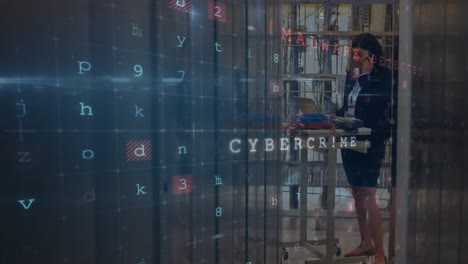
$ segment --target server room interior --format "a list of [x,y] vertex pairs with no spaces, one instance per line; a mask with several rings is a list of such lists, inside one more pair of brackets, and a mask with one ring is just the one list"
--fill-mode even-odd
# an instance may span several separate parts
[[[289,96],[298,95],[299,83],[318,69],[325,75],[344,75],[347,65],[343,56],[325,68],[314,64],[320,55],[306,55],[307,49],[296,39],[299,32],[324,31],[341,46],[349,45],[352,36],[364,31],[371,32],[383,39],[387,58],[399,61],[393,88],[397,108],[392,109],[395,125],[382,168],[377,197],[384,221],[385,254],[392,263],[405,264],[468,263],[468,192],[468,182],[465,178],[468,144],[465,129],[468,112],[468,53],[467,25],[463,16],[468,13],[468,3],[463,0],[398,0],[334,1],[224,1],[202,1],[221,4],[240,13],[237,23],[219,21],[195,28],[189,23],[202,23],[195,19],[178,20],[180,14],[162,3],[139,5],[160,10],[144,19],[148,24],[160,21],[181,23],[175,28],[201,41],[216,43],[214,52],[202,59],[194,50],[149,59],[135,56],[147,62],[129,71],[132,76],[143,74],[143,68],[158,65],[153,73],[158,76],[178,76],[180,64],[198,72],[198,60],[213,61],[213,65],[200,67],[200,79],[193,78],[193,85],[207,85],[207,89],[191,90],[179,84],[161,84],[161,88],[143,100],[167,102],[156,107],[151,129],[163,130],[170,126],[159,113],[189,111],[192,98],[208,105],[193,116],[202,115],[216,120],[213,126],[204,118],[196,120],[214,129],[224,128],[222,113],[213,114],[212,110],[224,110],[223,105],[266,113],[267,109],[284,117],[290,109]],[[181,135],[130,134],[129,139],[149,137],[160,144],[175,141],[197,150],[199,155],[211,159],[205,164],[194,156],[186,159],[164,150],[154,150],[152,165],[155,171],[138,179],[161,192],[144,201],[154,207],[152,211],[144,213],[137,224],[133,218],[138,211],[130,211],[128,215],[115,214],[95,215],[86,210],[84,215],[70,213],[67,217],[76,221],[57,229],[46,214],[53,211],[55,204],[43,212],[34,211],[36,205],[24,191],[37,194],[37,202],[47,190],[56,195],[69,189],[54,177],[46,178],[53,187],[32,178],[28,168],[21,167],[21,180],[5,179],[16,188],[1,187],[6,200],[15,197],[15,203],[7,208],[12,210],[14,218],[4,220],[11,229],[6,231],[1,243],[22,247],[18,249],[1,248],[0,263],[25,263],[35,258],[54,261],[38,263],[80,263],[79,259],[93,259],[93,263],[107,263],[108,258],[114,258],[112,263],[281,263],[298,264],[326,256],[325,246],[304,247],[297,242],[301,238],[299,168],[284,165],[285,153],[258,155],[248,162],[216,149],[232,139],[245,136],[234,133],[220,135],[218,131],[191,142],[193,130],[174,122]],[[41,60],[29,63],[28,53],[53,65],[47,73],[56,76],[60,69],[55,66],[70,61],[75,64],[83,47],[73,42],[81,30],[94,32],[89,42],[95,41],[99,44],[89,49],[88,58],[95,56],[113,60],[112,39],[117,39],[103,28],[93,29],[90,25],[107,24],[97,15],[101,10],[110,17],[109,5],[98,2],[84,6],[75,4],[90,15],[82,20],[90,23],[87,30],[69,20],[58,31],[77,30],[76,35],[67,32],[59,37],[68,38],[65,42],[50,38],[48,30],[32,32],[26,19],[12,18],[20,4],[11,2],[2,9],[5,15],[0,18],[5,26],[16,20],[16,28],[3,29],[6,35],[21,42],[18,48],[11,45],[1,53],[12,66],[18,61],[27,62],[26,68],[32,72],[41,67]],[[353,200],[338,158],[335,216],[338,256],[352,250],[360,241]],[[327,230],[325,178],[318,163],[312,163],[308,180],[306,241],[323,241]],[[76,197],[81,197],[93,188],[100,206],[108,206],[107,197],[124,194],[122,190],[108,190],[106,185],[90,173],[85,184],[76,179],[71,181],[84,188]],[[26,100],[35,101],[49,83],[40,80],[32,86],[33,94],[26,90],[14,94],[7,91],[11,84],[4,78],[0,84],[3,89],[2,105],[14,105],[26,93]],[[300,24],[312,21],[333,21],[335,11],[342,12],[340,22],[348,27],[345,33],[332,32],[336,28],[311,28]],[[14,148],[21,144],[8,142],[16,131],[10,125],[19,122],[3,116],[2,143]],[[47,8],[37,3],[23,15],[39,22],[46,20]],[[176,167],[176,162],[161,167],[157,164],[162,157],[188,163],[191,158],[203,164],[198,167]],[[84,231],[82,239],[90,239],[98,252],[63,237],[65,233],[77,236],[81,227]],[[194,183],[193,196],[177,190],[170,194],[173,180]],[[29,38],[16,31],[30,32],[35,41],[43,41],[44,54],[30,49]],[[154,36],[143,49],[150,52],[166,48],[160,37]],[[75,79],[88,90],[82,98],[104,99],[90,88],[96,83]],[[234,74],[221,76],[217,63],[240,67]],[[133,237],[128,230],[120,231],[125,236],[107,234],[123,222],[128,223],[125,228],[137,230]],[[264,127],[262,132],[249,132],[245,134],[261,137],[279,137],[282,131],[266,132]],[[105,76],[106,68],[118,68],[114,61],[97,68],[96,78]],[[135,11],[122,29],[138,15],[137,8],[119,2],[118,8]],[[57,12],[77,13],[62,4],[49,1]],[[176,66],[170,65],[176,56],[186,56],[197,60],[196,64],[180,60]],[[214,98],[233,96],[240,102],[233,105],[227,100],[203,101],[210,96]],[[212,178],[199,182],[196,173],[215,176],[216,187],[210,185]],[[15,67],[3,70],[5,76],[26,75],[30,72],[19,73]],[[53,241],[40,234],[41,224],[52,230]],[[81,75],[95,69],[82,58]],[[219,26],[224,32],[239,33],[239,39],[215,33]],[[69,54],[54,47],[67,42],[73,52]],[[233,50],[226,62],[218,54],[224,48]],[[264,93],[240,91],[254,86],[265,87]],[[279,66],[266,60],[282,53]],[[292,45],[284,36],[284,29],[292,29]],[[216,86],[224,82],[231,90],[216,91]],[[269,43],[268,50],[262,50],[262,44],[253,43],[253,39]],[[282,84],[280,97],[270,87]],[[158,24],[158,32],[170,33],[166,26]],[[254,62],[247,60],[257,52],[263,54]],[[138,185],[137,194],[151,193],[149,186],[145,191]],[[233,41],[221,48],[216,40]],[[202,78],[212,79],[212,75],[219,77],[213,82],[203,83]],[[171,33],[177,44],[183,43],[179,35]],[[127,62],[133,66],[138,61],[129,55]],[[391,175],[398,178],[395,188],[391,186]],[[334,105],[323,103],[322,109],[332,110]],[[48,245],[64,249],[57,253],[49,249]],[[180,101],[184,92],[190,94],[189,100]],[[2,160],[11,160],[6,150],[2,154]],[[128,51],[140,46],[128,42]],[[13,51],[28,48],[24,56]],[[237,166],[219,165],[234,160]],[[152,178],[153,173],[163,175],[161,180]],[[18,170],[7,165],[7,174]],[[57,111],[65,109],[68,101],[64,101]],[[51,92],[49,99],[57,98],[59,93]],[[128,167],[138,171],[140,167],[127,163]],[[190,180],[178,177],[194,173]],[[54,204],[49,196],[42,204]],[[77,71],[73,66],[69,66],[70,76]],[[47,157],[40,161],[46,165],[52,159]],[[216,20],[217,15],[201,13]],[[32,146],[38,142],[30,142],[20,146]],[[127,93],[133,99],[143,96]],[[49,122],[47,114],[38,117]],[[221,216],[234,220],[225,223]],[[116,244],[108,245],[112,240],[120,240]],[[330,8],[331,2],[341,7]],[[42,174],[45,168],[35,167]],[[124,182],[133,186],[138,182]],[[83,252],[74,252],[77,246]],[[251,83],[252,76],[259,79]],[[181,88],[174,92],[168,88]],[[98,124],[90,122],[92,129]],[[17,112],[8,110],[14,117]],[[18,213],[18,198],[21,206]]]
[[[467,28],[462,16],[468,9],[465,1],[392,1],[397,6],[395,36],[399,41],[400,50],[393,53],[399,55],[399,67],[395,90],[398,94],[395,115],[397,122],[396,134],[393,134],[393,142],[396,148],[392,156],[392,169],[398,180],[396,189],[381,188],[377,193],[384,220],[386,254],[393,263],[466,263],[467,235],[467,217],[466,210],[468,206],[466,195],[467,185],[465,178],[467,148],[464,127],[466,121],[467,105],[466,87],[467,59],[466,49],[467,41]],[[347,217],[345,211],[353,209],[350,192],[337,191],[336,233],[342,252],[354,249],[360,239],[355,219]],[[317,217],[312,215],[307,223],[314,228],[308,230],[308,240],[324,236],[324,230],[322,226],[323,216]],[[283,224],[283,233],[297,238],[299,229],[297,219],[289,217]],[[292,256],[298,264],[318,253],[292,247],[287,251],[299,253]],[[309,198],[314,204],[311,209],[321,208],[321,189],[311,188]],[[421,67],[424,73],[420,76],[411,70],[402,68],[402,61],[409,67]],[[292,194],[286,207],[296,207]],[[300,8],[296,13],[292,12],[292,16],[300,16]],[[390,223],[396,220],[394,233]],[[365,1],[371,3],[380,1]],[[385,169],[384,162],[382,174]]]
[[[299,4],[283,5],[283,41],[285,45],[286,61],[283,66],[285,75],[285,90],[289,92],[289,97],[296,96],[314,98],[322,112],[334,112],[342,103],[342,89],[338,89],[337,95],[330,89],[331,106],[317,101],[317,97],[313,91],[309,91],[306,83],[307,78],[320,82],[322,76],[343,75],[352,67],[352,56],[345,58],[343,52],[328,60],[329,66],[318,66],[322,57],[313,55],[314,37],[309,31],[320,30],[326,31],[332,36],[329,43],[338,43],[338,51],[345,45],[350,45],[351,40],[363,32],[373,32],[383,44],[386,55],[391,55],[384,59],[382,65],[391,64],[389,68],[393,73],[394,82],[398,83],[398,71],[394,64],[398,62],[398,19],[396,18],[398,5],[371,4],[359,7],[351,5],[337,6]],[[325,258],[328,249],[326,245],[327,231],[327,187],[324,157],[308,152],[309,159],[307,181],[307,216],[306,228],[300,228],[305,223],[299,218],[301,204],[299,196],[304,194],[300,191],[300,178],[301,168],[284,168],[285,179],[282,189],[282,210],[283,258],[283,263],[302,263],[306,260],[314,260]],[[340,151],[338,151],[337,180],[335,192],[334,227],[337,240],[336,247],[332,249],[338,257],[353,250],[361,241],[361,236],[355,210],[353,195],[342,166]],[[390,262],[393,260],[394,231],[390,230],[394,224],[395,194],[394,190],[396,170],[396,144],[386,141],[386,152],[382,165],[376,196],[377,203],[383,216],[384,230],[384,247]],[[303,32],[301,36],[312,37],[311,44],[303,45],[302,40],[297,35],[289,42],[287,32],[292,28]],[[390,119],[396,120],[396,103],[390,114]],[[300,242],[304,239],[314,246],[302,247]],[[349,31],[341,35],[330,30],[345,30],[346,26]],[[393,99],[397,100],[396,85],[392,89]],[[391,131],[394,139],[396,135],[396,123]],[[291,154],[290,160],[299,160],[298,155]],[[292,98],[293,112],[297,109]],[[342,60],[331,61],[339,57],[343,56]],[[339,19],[340,15],[349,19]],[[318,20],[324,24],[320,26]],[[367,261],[374,261],[371,257]],[[305,235],[300,233],[306,231]]]
[[[466,61],[467,27],[462,17],[467,8],[467,3],[460,1],[364,1],[370,4],[380,2],[394,5],[395,9],[393,27],[376,26],[371,23],[377,20],[373,12],[367,30],[389,37],[380,31],[394,32],[395,41],[390,49],[386,49],[386,54],[395,54],[394,59],[399,61],[394,89],[397,106],[395,113],[396,127],[392,134],[393,144],[390,166],[384,160],[380,179],[387,183],[385,175],[397,176],[398,182],[395,189],[382,184],[377,192],[377,198],[383,214],[385,235],[385,252],[391,263],[466,263],[467,235],[466,223],[467,219],[466,209],[468,205],[466,195],[467,185],[465,180],[467,144],[463,128],[467,112],[466,79],[467,67]],[[360,242],[359,228],[354,217],[350,217],[345,211],[354,211],[351,192],[345,188],[337,188],[336,217],[336,236],[339,240],[339,246],[342,252],[349,252]],[[326,220],[324,215],[311,213],[308,223],[307,240],[311,241],[325,237],[326,227],[321,225]],[[291,246],[288,250],[292,263],[303,263],[307,259],[315,259],[319,255],[323,256],[325,252],[305,249]],[[283,232],[286,240],[297,240],[299,236],[299,223],[297,217],[283,217]],[[323,189],[312,187],[309,191],[308,202],[313,204],[308,209],[313,211],[323,209]],[[294,17],[307,17],[307,12],[299,6],[289,5],[288,15]],[[294,195],[284,196],[283,208],[298,208]],[[422,75],[401,67],[422,67]],[[297,193],[297,189],[285,189],[288,194]],[[304,68],[292,69],[298,73],[304,72]],[[385,173],[386,169],[392,169],[391,173]],[[360,18],[351,16],[351,20]]]

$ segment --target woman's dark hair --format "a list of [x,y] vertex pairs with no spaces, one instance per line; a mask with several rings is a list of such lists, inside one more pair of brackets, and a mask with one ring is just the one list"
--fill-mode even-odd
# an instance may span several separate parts
[[352,38],[352,48],[355,49],[353,48],[358,48],[358,44],[361,36],[363,34],[356,36]]
[[383,57],[383,50],[382,46],[375,36],[371,34],[367,33],[363,33],[363,34],[358,35],[355,40],[357,42],[356,47],[361,48],[369,51],[370,55],[375,55],[376,59],[377,62],[382,55]]

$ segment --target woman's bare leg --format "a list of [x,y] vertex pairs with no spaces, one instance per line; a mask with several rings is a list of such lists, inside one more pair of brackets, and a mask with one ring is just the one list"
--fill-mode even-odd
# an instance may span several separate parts
[[365,199],[365,194],[362,189],[362,187],[356,186],[352,186],[353,194],[355,201],[355,206],[358,222],[361,237],[361,241],[357,248],[350,252],[344,255],[346,257],[368,255],[373,255],[374,251],[373,240],[371,232],[370,216],[369,211],[365,204],[364,197]]
[[366,209],[368,211],[370,227],[376,255],[379,255],[379,259],[383,259],[384,254],[384,250],[383,237],[384,237],[383,230],[382,216],[381,215],[380,209],[377,205],[375,194],[377,189],[373,187],[360,187],[363,195],[363,205]]

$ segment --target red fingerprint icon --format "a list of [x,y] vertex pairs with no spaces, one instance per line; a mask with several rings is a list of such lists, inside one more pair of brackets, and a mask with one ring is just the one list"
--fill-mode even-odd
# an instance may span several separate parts
[[126,144],[126,153],[127,161],[146,161],[151,160],[152,152],[151,141],[149,140],[129,140]]
[[170,1],[169,2],[169,7],[176,10],[180,11],[187,12],[187,13],[191,11],[191,0],[172,0]]

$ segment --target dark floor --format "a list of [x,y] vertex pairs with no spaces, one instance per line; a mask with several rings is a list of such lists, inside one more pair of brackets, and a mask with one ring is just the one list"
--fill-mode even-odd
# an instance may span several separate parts
[[[343,254],[355,248],[360,242],[360,236],[356,218],[353,208],[353,199],[344,195],[336,204],[335,234],[339,241],[339,246]],[[304,264],[305,260],[319,259],[323,257],[326,252],[326,246],[322,245],[314,246],[312,251],[304,247],[290,245],[299,240],[300,224],[299,217],[289,216],[282,216],[282,230],[283,232],[282,241],[287,244],[286,249],[288,250],[289,260],[282,263],[297,264]],[[312,217],[308,217],[307,232],[307,240],[322,239],[326,239],[326,226],[327,218],[324,216],[320,218]],[[380,203],[382,208],[382,213],[384,224],[384,246],[387,256],[388,248],[388,212],[384,203]],[[314,197],[309,194],[308,205],[309,212],[318,212],[318,209],[310,209],[313,208],[320,208],[319,197]],[[284,215],[289,215],[288,206],[288,195],[284,195],[283,203]],[[387,199],[388,194],[385,190],[377,192],[377,198],[383,200]],[[322,214],[325,214],[322,210]]]

